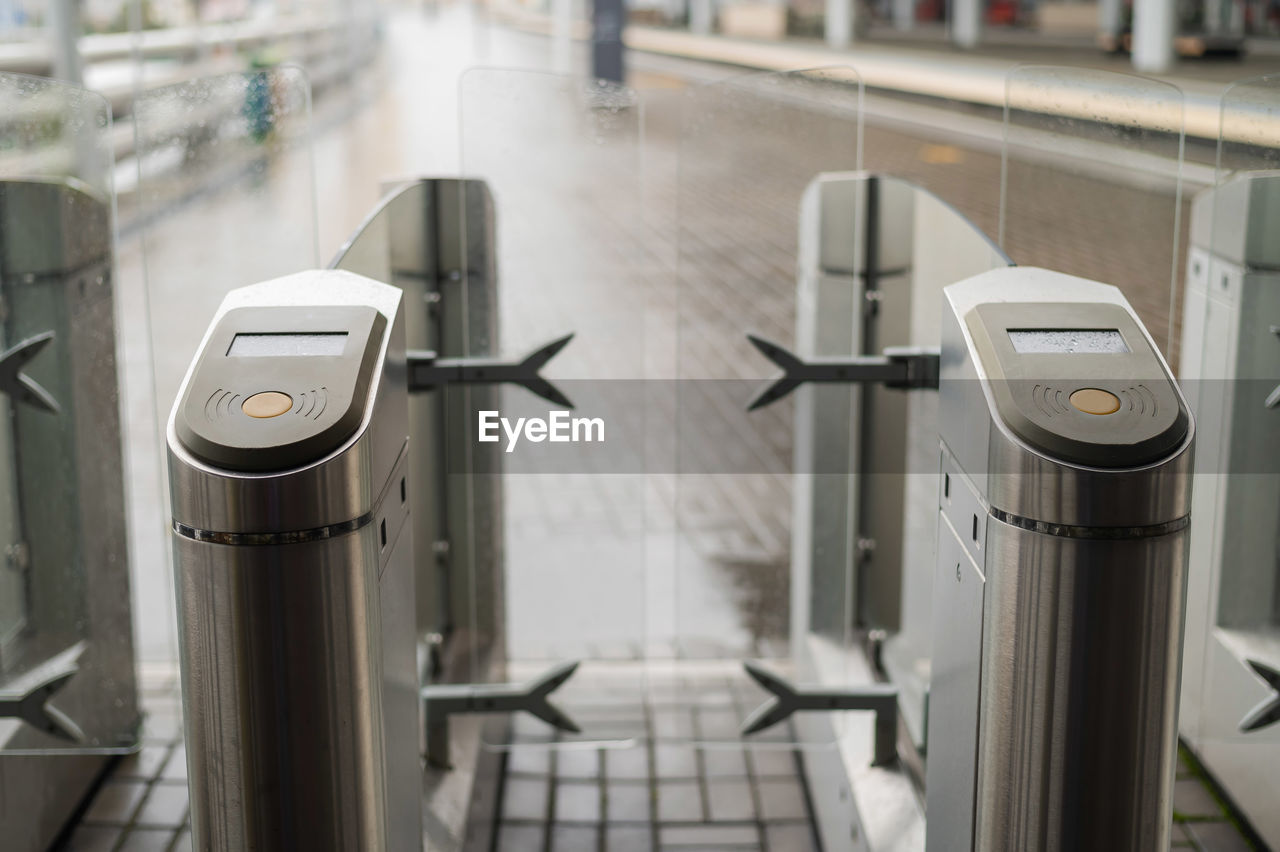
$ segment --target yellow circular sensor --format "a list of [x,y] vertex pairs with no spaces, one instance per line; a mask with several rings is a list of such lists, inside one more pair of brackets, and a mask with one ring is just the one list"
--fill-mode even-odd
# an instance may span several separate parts
[[1082,412],[1093,415],[1106,415],[1116,412],[1120,407],[1120,399],[1115,395],[1105,390],[1094,388],[1084,388],[1074,391],[1070,396],[1070,402],[1074,407]]
[[261,419],[275,417],[290,411],[294,402],[289,395],[280,392],[270,391],[255,394],[246,399],[242,405],[242,409],[248,416]]

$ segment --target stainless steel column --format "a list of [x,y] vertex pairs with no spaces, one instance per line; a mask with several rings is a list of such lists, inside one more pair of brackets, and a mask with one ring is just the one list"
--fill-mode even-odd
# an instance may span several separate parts
[[[226,850],[403,850],[421,846],[413,571],[407,488],[407,396],[401,290],[344,271],[306,272],[231,292],[220,308],[179,394],[168,432],[189,780],[195,848]],[[240,338],[254,338],[240,358]],[[260,408],[248,401],[271,393]]]
[[934,645],[927,740],[928,849],[935,850],[1167,849],[1170,841],[1193,433],[1188,407],[1137,316],[1114,287],[1043,270],[1014,268],[986,273],[945,290],[939,418],[942,461],[937,565],[934,580]]

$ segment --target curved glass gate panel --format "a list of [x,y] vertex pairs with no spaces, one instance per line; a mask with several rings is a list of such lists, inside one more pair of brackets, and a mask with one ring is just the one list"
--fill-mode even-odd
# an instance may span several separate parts
[[1174,358],[1180,227],[1184,94],[1172,84],[1132,75],[1087,69],[1049,66],[1019,66],[1007,76],[999,244],[1017,264],[1047,268],[1118,286],[1133,306],[1167,358]]
[[[899,688],[899,705],[906,727],[919,749],[923,750],[930,680],[934,612],[933,583],[938,535],[940,493],[938,391],[932,388],[905,390],[874,386],[862,390],[859,426],[862,432],[860,475],[855,493],[855,539],[864,543],[857,560],[855,625],[884,637],[877,658],[889,680]],[[936,347],[940,344],[944,288],[983,272],[1012,264],[990,235],[928,188],[892,176],[876,177],[878,249],[862,283],[872,299],[864,320],[863,353],[874,354],[889,346]],[[966,199],[979,202],[981,192]]]
[[[125,522],[122,448],[116,371],[113,156],[109,104],[101,96],[51,79],[0,74],[0,350],[0,749],[6,754],[51,752],[107,753],[128,750],[136,744],[140,720],[134,671]],[[21,808],[22,765],[36,784],[45,783],[44,765],[10,763],[15,775],[3,781]]]
[[[578,663],[573,675],[549,697],[573,722],[556,728],[522,713],[485,735],[492,747],[529,745],[535,754],[557,751],[561,778],[574,760],[593,773],[598,751],[579,747],[584,743],[626,745],[646,736],[650,726],[645,700],[650,586],[649,500],[645,440],[655,415],[649,387],[650,329],[669,277],[647,231],[643,187],[645,172],[640,146],[643,106],[631,89],[547,74],[480,69],[466,73],[460,83],[461,173],[485,183],[491,196],[463,198],[464,220],[477,228],[476,204],[492,205],[494,250],[460,257],[468,287],[442,288],[439,309],[464,318],[450,322],[463,336],[449,345],[456,355],[537,366],[547,383],[488,386],[479,381],[446,389],[446,418],[463,417],[447,453],[450,479],[470,473],[467,505],[448,504],[448,528],[466,530],[468,546],[441,540],[441,596],[456,602],[444,635],[444,678],[479,683],[535,681],[562,665]],[[490,634],[500,657],[467,633]],[[467,655],[466,666],[449,670],[459,651]],[[441,268],[445,281],[458,269]]]
[[228,290],[317,266],[315,185],[309,139],[310,93],[306,74],[298,67],[280,66],[264,70],[202,78],[141,93],[134,107],[139,173],[137,216],[143,221],[149,307],[153,320],[157,411],[163,424],[204,327]]
[[1196,483],[1193,498],[1180,731],[1196,754],[1268,843],[1280,838],[1280,818],[1273,805],[1280,786],[1280,696],[1280,441],[1280,240],[1280,75],[1237,81],[1222,94],[1215,184],[1191,199],[1179,378],[1197,419]]
[[717,760],[730,760],[744,745],[788,750],[798,743],[831,743],[841,731],[842,714],[799,713],[747,734],[770,695],[746,668],[747,661],[796,685],[837,691],[871,677],[864,662],[853,672],[858,548],[851,528],[861,451],[859,431],[848,428],[861,391],[849,384],[776,385],[777,398],[765,392],[791,354],[804,360],[861,354],[863,287],[867,248],[866,183],[843,181],[861,167],[861,81],[851,68],[826,68],[794,73],[750,75],[695,89],[687,95],[679,158],[678,204],[677,393],[673,476],[668,499],[673,553],[660,578],[672,593],[655,615],[652,703],[669,716],[670,738],[713,745]]
[[[133,430],[141,435],[153,415],[155,445],[135,436],[134,466],[155,465],[153,505],[167,513],[163,434],[179,385],[213,314],[229,290],[318,266],[315,187],[309,134],[310,90],[306,74],[298,67],[278,66],[264,70],[209,76],[142,92],[133,104],[138,184],[129,201],[129,217],[141,234],[147,310],[150,315],[149,365],[133,370],[133,374],[151,374],[153,411],[132,411]],[[139,541],[140,599],[160,613],[174,611],[168,537],[159,527],[143,527],[157,533]],[[140,632],[140,643],[150,657],[160,656],[166,646],[177,656],[172,615],[148,619]]]

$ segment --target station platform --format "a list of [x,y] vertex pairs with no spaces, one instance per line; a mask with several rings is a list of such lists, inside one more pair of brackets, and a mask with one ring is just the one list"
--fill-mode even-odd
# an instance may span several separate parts
[[[848,64],[856,67],[868,89],[891,96],[935,98],[989,107],[1003,106],[1005,74],[1018,65],[1059,65],[1121,73],[1134,73],[1127,55],[1108,53],[1080,39],[1053,39],[1031,31],[995,30],[976,52],[963,51],[948,43],[944,30],[926,27],[905,33],[881,26],[847,49],[832,49],[817,39],[791,38],[775,41],[695,34],[682,29],[632,25],[626,31],[625,42],[633,52],[694,60],[742,69],[780,71]],[[1176,85],[1186,94],[1186,131],[1189,136],[1216,141],[1218,131],[1217,98],[1229,83],[1280,70],[1280,50],[1270,41],[1259,40],[1256,48],[1240,57],[1179,58],[1170,72],[1150,76]],[[549,35],[552,27],[550,17],[509,6],[497,6],[493,13],[499,21],[523,31]],[[574,38],[587,38],[585,24],[579,23],[573,28]]]

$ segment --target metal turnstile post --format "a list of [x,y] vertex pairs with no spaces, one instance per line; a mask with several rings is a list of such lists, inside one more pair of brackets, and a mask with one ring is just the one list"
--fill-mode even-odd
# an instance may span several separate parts
[[168,439],[188,765],[194,845],[201,849],[407,850],[421,845],[414,585],[407,485],[407,391],[401,290],[350,273],[314,270],[230,292],[215,317],[183,384],[169,422]]
[[1194,428],[1186,402],[1141,322],[1116,288],[1045,270],[1012,267],[983,274],[945,289],[939,407],[942,471],[934,600],[934,634],[927,737],[927,846],[929,850],[1121,849],[1161,851],[1170,843]]

